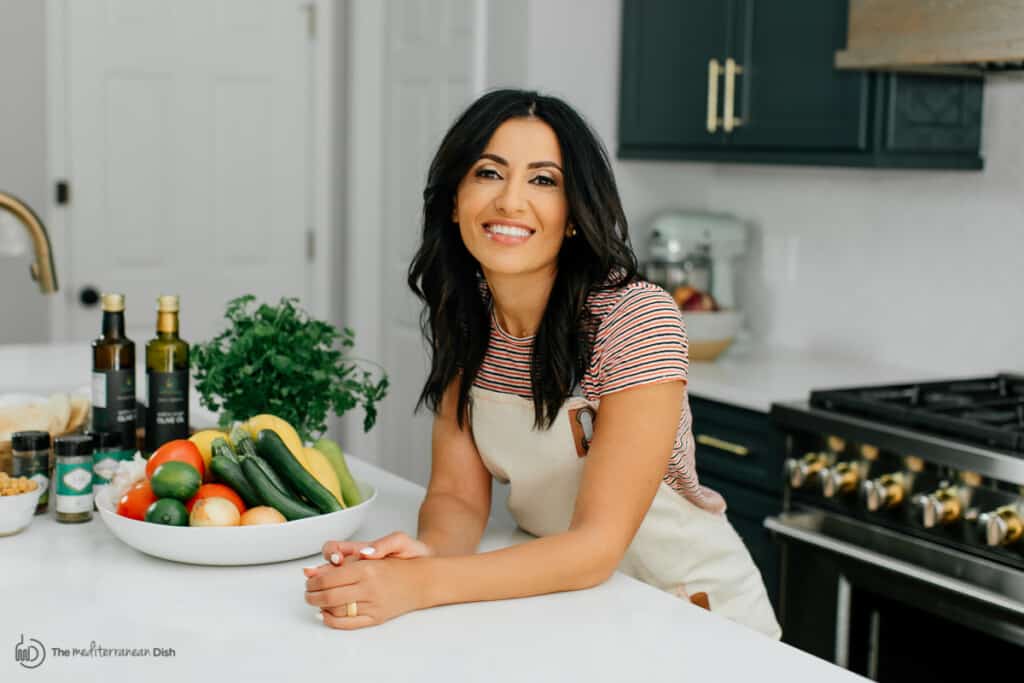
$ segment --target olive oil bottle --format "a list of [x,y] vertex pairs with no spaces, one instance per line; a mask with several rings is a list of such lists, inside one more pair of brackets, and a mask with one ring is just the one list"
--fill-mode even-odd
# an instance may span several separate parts
[[189,437],[189,345],[179,337],[179,300],[177,296],[159,296],[158,301],[156,330],[157,336],[146,345],[146,358],[148,389],[148,402],[145,443],[147,453],[151,453],[168,441]]
[[125,298],[123,294],[102,294],[102,335],[92,342],[93,363],[92,382],[92,423],[94,431],[120,432],[127,448],[134,448],[136,441],[135,343],[125,335]]

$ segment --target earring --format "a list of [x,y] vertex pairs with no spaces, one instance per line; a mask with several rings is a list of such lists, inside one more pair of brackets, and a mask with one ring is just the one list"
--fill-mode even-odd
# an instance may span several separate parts
[[570,225],[566,233],[567,237],[570,238],[574,237],[577,233],[576,228],[570,224]]

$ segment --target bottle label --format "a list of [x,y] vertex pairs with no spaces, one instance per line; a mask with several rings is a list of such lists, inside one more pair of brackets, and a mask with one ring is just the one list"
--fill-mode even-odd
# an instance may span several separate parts
[[135,381],[133,369],[95,371],[93,375],[92,388],[93,414],[93,429],[97,431],[118,431],[128,433],[133,432],[136,418]]
[[146,440],[147,450],[154,450],[167,441],[188,438],[188,400],[189,374],[187,370],[167,372],[148,371],[148,390],[149,404],[147,412]]

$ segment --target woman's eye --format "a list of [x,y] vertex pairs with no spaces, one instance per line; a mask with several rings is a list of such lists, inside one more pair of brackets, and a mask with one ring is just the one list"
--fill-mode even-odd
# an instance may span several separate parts
[[557,182],[552,178],[545,175],[534,177],[534,181],[541,185],[548,186],[557,186]]
[[500,176],[496,170],[488,168],[481,168],[476,171],[476,177],[481,178],[500,178]]

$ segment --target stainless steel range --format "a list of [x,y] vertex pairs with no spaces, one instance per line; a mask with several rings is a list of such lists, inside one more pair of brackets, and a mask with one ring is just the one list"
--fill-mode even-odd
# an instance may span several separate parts
[[786,641],[877,680],[906,680],[927,675],[933,680],[959,680],[1007,657],[1024,662],[1024,376],[1000,375],[977,379],[811,392],[809,403],[773,405],[772,418],[786,437],[786,496],[783,515],[765,520],[783,547],[781,617]]

